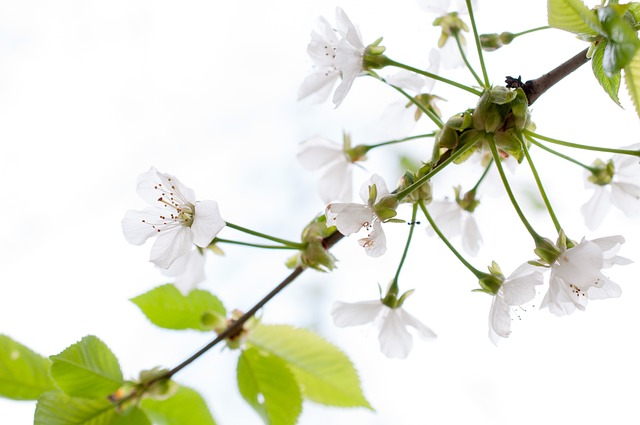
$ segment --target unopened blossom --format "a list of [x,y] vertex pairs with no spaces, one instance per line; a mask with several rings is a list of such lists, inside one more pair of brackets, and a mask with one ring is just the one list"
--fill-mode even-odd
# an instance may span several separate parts
[[142,245],[148,238],[158,236],[151,250],[150,260],[160,268],[167,269],[180,257],[186,254],[194,244],[200,247],[207,247],[216,235],[226,225],[220,215],[217,202],[210,200],[196,202],[194,191],[185,186],[176,178],[171,175],[159,172],[153,166],[149,171],[140,175],[137,184],[137,193],[152,206],[140,211],[129,210],[122,221],[123,232],[127,241],[135,245]]
[[[587,173],[587,178],[585,182],[586,187],[595,191],[589,201],[582,206],[581,211],[584,215],[587,227],[591,230],[595,230],[601,224],[612,205],[624,212],[627,216],[631,217],[640,215],[640,159],[636,156],[615,154],[608,165],[601,162],[596,164],[602,174]],[[626,148],[632,150],[640,150],[640,143]]]
[[503,282],[498,291],[493,297],[489,317],[489,337],[492,342],[497,345],[499,338],[508,338],[511,332],[512,308],[525,304],[533,300],[536,294],[536,286],[543,284],[544,277],[541,268],[530,265],[526,263],[519,267],[507,278]]
[[610,236],[589,241],[584,239],[578,244],[560,254],[556,260],[551,266],[551,273],[549,283],[549,288],[542,302],[541,307],[548,307],[550,312],[558,316],[572,314],[576,309],[585,310],[589,299],[601,299],[619,297],[621,293],[621,288],[602,273],[603,269],[609,268],[616,264],[621,265],[628,265],[631,261],[623,257],[616,255],[624,241],[623,236]]
[[[382,178],[375,173],[361,188],[360,193],[363,204],[355,203],[332,203],[326,206],[325,213],[328,226],[336,226],[339,232],[346,236],[359,232],[361,229],[365,229],[368,233],[366,237],[359,240],[359,242],[365,249],[366,254],[373,257],[378,257],[382,255],[386,252],[386,238],[380,222],[385,219],[379,217],[375,207],[378,202],[389,195],[386,184]],[[372,199],[370,195],[375,192],[376,197]]]
[[323,170],[323,174],[318,181],[317,188],[319,194],[324,203],[329,203],[335,201],[352,201],[352,177],[355,160],[361,159],[357,157],[352,158],[350,154],[350,147],[349,136],[345,134],[345,141],[342,147],[327,139],[320,137],[315,137],[300,144],[300,148],[297,157],[298,161],[308,170]]
[[161,269],[161,273],[165,276],[174,278],[173,284],[184,296],[188,295],[191,290],[195,289],[198,284],[205,280],[205,276],[204,269],[206,261],[205,252],[199,249],[194,246],[192,250],[181,256],[176,259],[168,269]]
[[326,100],[337,81],[342,80],[333,94],[333,102],[336,107],[341,104],[357,76],[363,72],[363,59],[365,51],[365,47],[361,39],[359,32],[342,9],[338,7],[336,11],[337,30],[324,18],[319,19],[317,30],[312,32],[312,39],[306,50],[314,63],[314,70],[303,82],[298,93],[298,100],[309,97],[319,102]]
[[436,338],[436,334],[416,318],[401,307],[393,308],[386,305],[380,300],[373,300],[351,303],[336,301],[332,307],[331,314],[335,325],[339,327],[347,327],[365,325],[370,323],[375,324],[379,331],[379,342],[382,353],[391,358],[406,358],[413,347],[413,338],[407,329],[411,327],[424,339]]
[[[469,254],[473,256],[477,255],[480,246],[483,240],[478,226],[472,213],[466,210],[456,201],[442,200],[444,201],[434,201],[430,204],[428,209],[434,221],[446,238],[450,239],[460,235],[463,249]],[[433,229],[429,226],[426,230],[430,236],[435,233]]]

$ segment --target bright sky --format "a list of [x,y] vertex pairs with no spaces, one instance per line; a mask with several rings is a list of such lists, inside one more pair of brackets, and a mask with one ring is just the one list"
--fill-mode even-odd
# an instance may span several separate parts
[[[317,134],[339,142],[343,129],[351,133],[355,143],[374,143],[389,139],[380,117],[397,95],[372,79],[359,78],[340,108],[296,102],[297,88],[311,67],[305,51],[316,16],[323,15],[333,22],[335,6],[340,5],[359,27],[366,44],[383,35],[388,57],[423,67],[438,36],[430,16],[413,2],[355,1],[181,2],[132,0],[120,1],[0,2],[0,176],[5,183],[5,204],[0,217],[2,283],[0,295],[0,331],[45,355],[54,355],[89,333],[98,336],[116,353],[128,379],[153,366],[174,366],[212,338],[210,334],[166,332],[153,327],[128,299],[167,281],[148,261],[149,248],[127,245],[119,224],[126,210],[145,207],[135,192],[136,177],[151,166],[179,177],[201,199],[217,199],[224,219],[292,240],[323,206],[315,192],[315,175],[304,170],[294,159],[298,143]],[[306,403],[300,424],[537,423],[626,424],[637,416],[640,347],[636,337],[640,314],[634,302],[640,295],[637,265],[610,269],[609,275],[624,288],[621,299],[591,302],[586,312],[560,318],[538,308],[542,294],[514,323],[512,336],[495,347],[486,338],[490,297],[470,292],[477,283],[441,244],[419,229],[400,282],[402,289],[417,289],[405,307],[440,335],[436,342],[417,341],[407,361],[388,360],[380,353],[374,329],[336,329],[328,316],[332,302],[374,299],[392,277],[406,238],[406,224],[387,230],[389,251],[382,259],[367,258],[354,240],[343,240],[335,249],[340,269],[331,276],[308,272],[264,310],[263,321],[310,327],[343,348],[358,367],[367,397],[377,411],[330,409]],[[574,142],[619,147],[638,142],[638,119],[624,93],[622,111],[600,90],[586,65],[535,103],[532,114],[539,133]],[[206,288],[217,294],[228,308],[247,309],[286,275],[283,253],[229,247],[225,258],[208,257]],[[636,260],[640,247],[639,223],[614,210],[598,232],[587,232],[578,209],[591,195],[583,190],[582,170],[538,151],[533,155],[565,229],[573,239],[622,234],[628,239],[620,254]],[[499,86],[506,75],[536,78],[587,46],[568,34],[553,30],[534,34],[486,57],[490,81]],[[175,377],[179,382],[202,391],[219,423],[259,423],[259,417],[242,402],[234,381],[236,353],[216,349]],[[533,256],[531,243],[500,189],[485,196],[477,217],[486,243],[473,264],[482,269],[494,259],[508,272]],[[520,31],[546,24],[545,5],[515,0],[505,7],[498,2],[481,2],[477,17],[480,32]],[[357,175],[357,187],[374,171],[393,183],[399,176],[398,154],[414,153],[424,160],[431,147],[418,144],[372,152],[365,171]],[[523,204],[539,232],[553,238],[552,222],[529,203],[534,187],[525,166],[514,175]],[[31,424],[35,403],[0,401],[0,423]],[[435,92],[448,100],[440,105],[447,116],[476,105],[473,96],[436,84]],[[443,177],[436,193],[442,195],[461,181],[470,188],[479,169],[467,164]],[[471,75],[459,69],[450,75],[472,85]],[[587,163],[596,156],[569,151]],[[223,236],[243,238],[230,231]]]

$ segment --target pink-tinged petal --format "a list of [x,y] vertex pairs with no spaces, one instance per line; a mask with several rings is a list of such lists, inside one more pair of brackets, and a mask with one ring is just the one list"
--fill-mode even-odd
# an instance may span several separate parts
[[334,303],[331,310],[331,314],[334,324],[339,327],[343,327],[358,326],[374,322],[378,315],[387,307],[382,304],[380,300],[375,300],[373,301],[365,301],[353,303],[349,303],[338,301]]
[[149,222],[154,220],[158,213],[158,209],[153,206],[142,211],[131,210],[127,211],[121,223],[124,236],[127,241],[128,242],[134,245],[141,245],[150,237],[158,235],[158,230],[152,226]]
[[535,267],[525,263],[518,268],[505,281],[502,286],[502,291],[505,303],[510,306],[518,306],[529,302],[535,298],[536,292],[536,286],[544,284],[544,276],[540,268]]
[[315,137],[300,144],[297,158],[301,165],[308,170],[316,170],[339,160],[346,162],[346,156],[342,149],[342,147],[322,137]]
[[505,303],[499,291],[499,293],[494,296],[492,302],[489,315],[489,337],[493,344],[497,345],[499,338],[507,338],[510,334],[511,319],[509,306]]
[[482,242],[482,237],[479,229],[474,217],[469,213],[465,211],[466,218],[462,226],[462,237],[461,239],[463,248],[466,252],[472,256],[476,256],[479,250],[480,246]]
[[406,328],[398,311],[401,309],[390,309],[387,307],[388,310],[380,322],[380,326],[379,341],[381,350],[388,358],[398,358],[402,359],[406,358],[413,346],[413,338]]
[[371,230],[367,237],[359,240],[359,244],[365,248],[365,252],[368,256],[376,258],[382,256],[386,251],[386,237],[379,221],[377,220],[374,222]]
[[597,186],[593,195],[588,202],[581,207],[581,212],[585,218],[585,222],[588,228],[593,231],[599,227],[610,208],[611,204],[611,196],[605,187]]
[[161,273],[165,276],[174,278],[174,286],[185,296],[196,287],[198,283],[204,281],[205,277],[204,268],[207,257],[197,249],[192,249],[190,252],[176,259],[168,269],[161,269]]
[[373,174],[360,188],[359,194],[364,204],[367,204],[369,199],[369,188],[375,184],[377,193],[376,202],[380,201],[384,197],[390,194],[386,184],[383,178],[377,174]]
[[328,205],[325,212],[328,226],[335,225],[340,233],[347,236],[353,233],[357,233],[363,226],[370,226],[374,219],[374,215],[371,209],[361,204],[349,203],[333,203]]
[[335,201],[340,201],[347,202],[351,201],[353,196],[352,191],[352,181],[353,167],[352,163],[345,161],[340,161],[328,168],[324,174],[318,181],[317,186],[318,192],[322,200],[327,203]]
[[316,72],[314,72],[307,76],[299,88],[297,100],[300,100],[309,97],[312,102],[318,103],[322,102],[328,98],[335,83],[341,75],[335,68],[327,68]]
[[169,268],[177,258],[187,253],[192,246],[193,242],[193,234],[189,227],[177,227],[161,233],[155,242],[151,250],[150,261],[159,267],[165,269]]
[[611,191],[612,189],[611,197],[613,205],[614,205],[625,213],[629,217],[640,215],[640,186],[635,184],[618,182],[611,184]]
[[406,326],[409,326],[415,329],[420,337],[424,339],[430,339],[437,338],[437,335],[433,331],[414,316],[401,308],[396,309],[397,313]]
[[195,206],[194,219],[191,228],[193,235],[193,241],[197,246],[204,247],[208,246],[213,239],[226,224],[220,215],[218,205],[215,201],[209,200],[196,202]]

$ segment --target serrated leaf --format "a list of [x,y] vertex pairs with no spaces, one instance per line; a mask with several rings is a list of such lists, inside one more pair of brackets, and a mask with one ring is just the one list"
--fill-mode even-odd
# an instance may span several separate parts
[[605,31],[605,35],[608,41],[604,49],[603,58],[603,67],[606,74],[610,76],[618,72],[626,66],[632,59],[640,46],[640,41],[636,32],[630,26],[628,22],[619,15],[618,7],[613,6],[609,6],[598,9],[598,16]]
[[618,96],[621,78],[621,74],[619,71],[610,76],[608,76],[603,67],[603,61],[605,46],[608,42],[604,39],[593,49],[592,62],[592,69],[596,78],[602,87],[615,103],[621,107]]
[[[221,321],[225,319],[226,313],[225,308],[219,299],[208,291],[196,289],[191,291],[187,296],[182,295],[178,289],[172,284],[168,284],[153,289],[146,293],[131,299],[152,323],[162,328],[177,330],[192,329],[202,331],[212,331],[211,321],[206,318],[214,317]],[[205,323],[202,322],[205,317]]]
[[550,26],[577,34],[597,35],[602,33],[601,25],[597,18],[596,13],[585,6],[583,2],[579,0],[548,0],[547,4],[548,12],[548,22]]
[[254,348],[245,349],[239,358],[237,368],[237,377],[239,390],[242,396],[263,419],[268,425],[294,425],[302,410],[302,397],[299,386],[293,374],[281,359]]
[[292,371],[301,387],[305,398],[324,405],[347,407],[371,407],[363,395],[358,374],[348,357],[336,347],[310,331],[285,325],[261,325],[252,330],[248,339],[248,343],[283,360]]
[[146,399],[142,401],[141,407],[144,411],[153,421],[157,425],[214,425],[216,424],[208,408],[206,403],[199,393],[193,389],[181,386],[173,396],[164,400],[160,400]]
[[624,73],[626,86],[635,108],[638,115],[640,118],[640,51],[634,57],[630,63],[624,68]]
[[37,354],[27,347],[17,342],[5,335],[0,335],[0,396],[10,398],[16,400],[36,400],[42,394],[47,391],[54,389],[54,384],[49,376],[50,360]]
[[50,391],[42,395],[37,403],[34,419],[34,425],[152,425],[144,412],[137,408],[122,414],[117,413],[114,407],[107,398],[91,399],[70,396],[60,391]]
[[59,354],[49,357],[53,362],[50,369],[52,377],[57,385],[68,395],[89,398],[105,398],[119,388],[123,383],[122,373],[117,359],[104,342],[90,334],[77,343],[72,345]]

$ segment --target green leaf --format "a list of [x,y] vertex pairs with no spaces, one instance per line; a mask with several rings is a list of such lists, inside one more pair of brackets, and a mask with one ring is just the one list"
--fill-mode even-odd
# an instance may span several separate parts
[[621,6],[616,5],[614,6],[609,6],[598,9],[598,17],[602,24],[608,42],[604,48],[603,59],[603,67],[606,74],[611,76],[623,69],[633,58],[640,45],[640,41],[635,30],[632,29],[627,21],[621,15],[625,13]]
[[153,289],[146,293],[131,299],[142,311],[153,324],[162,328],[177,330],[192,329],[203,331],[211,331],[217,323],[224,324],[226,313],[224,306],[218,298],[206,290],[193,290],[186,296],[182,295],[174,285],[168,284]]
[[6,397],[16,400],[36,400],[42,393],[54,389],[54,384],[49,376],[50,360],[34,352],[25,346],[4,335],[0,335],[0,396]]
[[299,386],[293,374],[281,359],[254,348],[248,348],[242,352],[237,365],[237,377],[239,390],[243,397],[263,419],[268,425],[294,425],[302,410],[302,397]]
[[624,73],[626,86],[629,94],[632,100],[637,113],[640,118],[640,52],[637,52],[632,61],[624,68]]
[[61,391],[50,391],[42,395],[39,399],[36,408],[34,420],[34,425],[152,425],[144,412],[135,407],[125,413],[119,414],[106,397],[98,399],[89,399],[69,396]]
[[215,425],[215,422],[204,400],[198,392],[192,389],[185,387],[180,387],[174,395],[168,399],[162,400],[146,399],[142,401],[141,407],[148,416],[153,420],[154,424],[161,425]]
[[119,388],[123,383],[122,373],[117,359],[105,343],[96,337],[91,335],[85,337],[77,343],[72,345],[59,354],[49,357],[53,362],[51,366],[51,376],[60,388],[69,395],[90,398],[105,398]]
[[248,343],[283,360],[292,371],[301,387],[305,398],[325,405],[347,407],[371,407],[363,395],[358,374],[348,357],[336,347],[310,331],[285,325],[261,325],[252,330],[248,339]]
[[621,106],[619,100],[618,94],[620,85],[621,77],[620,71],[610,76],[608,76],[603,67],[603,60],[605,48],[607,41],[603,40],[594,47],[592,58],[592,69],[596,78],[602,87],[615,103]]
[[602,29],[595,12],[589,9],[579,0],[548,0],[548,22],[550,26],[580,35],[581,34],[593,35],[602,34]]

